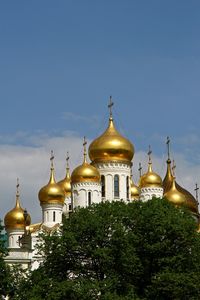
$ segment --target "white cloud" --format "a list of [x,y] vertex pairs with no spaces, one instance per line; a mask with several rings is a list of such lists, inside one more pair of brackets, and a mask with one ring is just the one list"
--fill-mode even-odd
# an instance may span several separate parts
[[[75,136],[68,132],[62,135],[51,137],[43,133],[36,135],[23,134],[23,145],[4,144],[0,144],[0,164],[1,168],[0,177],[0,218],[3,219],[6,212],[13,208],[15,201],[15,194],[16,178],[19,177],[20,181],[20,190],[22,206],[28,210],[32,217],[32,221],[36,222],[41,220],[41,209],[39,204],[38,195],[39,189],[47,183],[49,179],[50,165],[49,159],[51,150],[54,150],[55,156],[55,165],[56,179],[59,180],[65,176],[66,156],[68,150],[70,154],[70,164],[71,170],[76,166],[82,162],[82,138]],[[195,183],[200,181],[200,165],[196,165],[192,163],[181,153],[174,153],[177,167],[176,171],[178,183],[193,193]],[[138,181],[138,163],[142,162],[144,173],[147,169],[147,156],[145,152],[139,150],[135,155],[133,162],[134,181]],[[166,171],[166,156],[153,155],[153,170],[163,177]],[[14,141],[17,137],[11,137],[6,140]]]

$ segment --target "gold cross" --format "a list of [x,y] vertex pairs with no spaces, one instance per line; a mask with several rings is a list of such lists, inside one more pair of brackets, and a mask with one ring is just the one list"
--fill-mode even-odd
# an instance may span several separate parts
[[69,152],[67,152],[66,163],[67,161],[67,169],[69,166]]
[[147,154],[148,154],[149,158],[149,163],[151,163],[151,156],[152,152],[150,144],[149,146],[149,150]]
[[170,139],[171,138],[167,137],[167,141],[166,142],[167,146],[168,160],[170,159]]
[[53,164],[54,156],[53,150],[51,150],[51,155],[50,159],[51,163],[51,167],[53,168]]
[[173,159],[172,171],[174,178],[175,176],[175,171],[176,167],[175,162]]
[[17,191],[17,195],[19,195],[19,178],[17,178],[17,183],[16,187]]
[[86,162],[86,157],[87,155],[86,150],[87,140],[86,142],[86,138],[84,135],[84,140],[83,144],[84,150],[84,162]]
[[199,188],[197,182],[195,185],[195,189],[194,190],[196,193],[196,200],[198,204],[198,192]]
[[114,104],[114,102],[112,100],[112,96],[110,96],[110,101],[108,105],[109,111],[110,109],[110,119],[112,116],[112,108]]
[[138,169],[140,177],[142,176],[142,166],[140,161],[139,164],[139,168]]

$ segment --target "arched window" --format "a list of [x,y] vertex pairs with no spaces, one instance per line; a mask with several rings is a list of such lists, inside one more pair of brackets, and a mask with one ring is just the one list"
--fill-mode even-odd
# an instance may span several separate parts
[[114,178],[114,198],[118,198],[119,196],[119,175],[115,175]]
[[102,197],[105,197],[105,177],[103,174],[101,177],[101,185],[102,191],[101,189],[102,193]]
[[129,188],[130,190],[129,184],[130,180],[129,182],[129,176],[127,176],[126,179],[126,196],[128,201],[129,199]]
[[91,192],[88,192],[88,206],[92,205],[91,204]]
[[53,211],[53,222],[55,222],[55,211]]

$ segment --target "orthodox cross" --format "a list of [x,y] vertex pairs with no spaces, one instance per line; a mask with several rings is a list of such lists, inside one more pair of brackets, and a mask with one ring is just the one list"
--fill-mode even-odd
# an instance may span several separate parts
[[174,178],[175,176],[175,171],[176,167],[175,162],[173,159],[172,171]]
[[198,204],[198,192],[199,188],[197,182],[195,185],[195,189],[194,190],[196,193],[196,200]]
[[149,150],[147,154],[148,154],[149,158],[149,164],[151,164],[151,156],[152,152],[150,144],[149,146]]
[[51,168],[53,168],[53,164],[54,156],[53,150],[51,150],[51,155],[50,159],[51,163]]
[[86,137],[84,136],[83,146],[84,148],[84,161],[86,161],[86,154],[87,156],[86,150],[87,140],[86,142]]
[[67,168],[69,165],[69,152],[67,152],[66,163],[67,161]]
[[167,135],[167,141],[166,142],[167,146],[168,160],[170,160],[170,139]]
[[110,101],[108,105],[108,107],[110,111],[110,118],[112,118],[112,108],[114,104],[114,102],[112,100],[112,96],[110,96]]
[[17,178],[17,183],[16,187],[17,191],[17,195],[19,195],[19,178]]
[[139,168],[138,169],[140,177],[142,176],[142,166],[140,161],[139,164]]

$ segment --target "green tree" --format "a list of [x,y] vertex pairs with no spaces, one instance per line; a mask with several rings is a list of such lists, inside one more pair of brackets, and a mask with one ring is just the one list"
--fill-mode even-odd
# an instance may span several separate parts
[[24,279],[18,292],[14,299],[38,299],[58,300],[65,299],[80,300],[93,299],[109,300],[134,299],[200,299],[200,258],[199,254],[200,244],[200,237],[196,230],[196,224],[189,212],[183,209],[176,208],[164,199],[154,199],[144,203],[139,201],[126,204],[122,202],[104,203],[84,209],[80,209],[71,215],[70,219],[64,219],[63,223],[62,234],[44,236],[45,243],[42,248],[45,258],[43,265]]
[[0,221],[0,297],[5,296],[9,293],[10,287],[10,272],[9,268],[5,263],[4,258],[8,253],[6,246],[6,243],[5,234],[2,233],[3,229],[3,227],[1,224],[1,219]]

